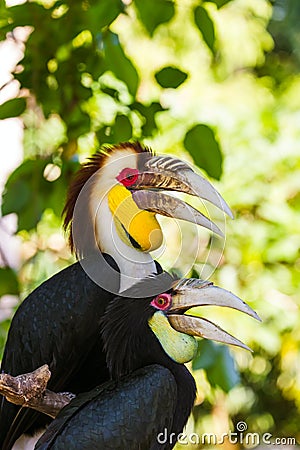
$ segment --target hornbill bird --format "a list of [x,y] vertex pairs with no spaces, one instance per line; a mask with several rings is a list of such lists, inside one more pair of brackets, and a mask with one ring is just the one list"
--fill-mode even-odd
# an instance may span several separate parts
[[[130,288],[124,293],[125,297],[117,296],[110,301],[101,322],[101,331],[107,363],[111,379],[89,392],[81,394],[62,410],[37,443],[36,450],[92,450],[102,449],[119,450],[127,449],[136,450],[172,449],[175,444],[186,423],[194,403],[196,392],[195,380],[184,364],[193,358],[197,350],[197,342],[194,335],[247,348],[245,345],[213,323],[201,317],[184,314],[191,308],[203,305],[215,305],[233,308],[258,318],[255,312],[246,304],[230,292],[215,286],[211,282],[195,279],[183,279],[179,280],[165,272],[163,274],[145,279]],[[154,288],[162,293],[154,297],[149,295]]]
[[[77,253],[79,261],[58,273],[38,287],[22,302],[12,321],[3,355],[1,371],[13,375],[30,372],[47,362],[52,374],[48,389],[55,391],[86,392],[109,377],[99,331],[99,324],[108,303],[114,296],[150,274],[160,273],[162,269],[152,258],[149,252],[159,247],[162,241],[162,232],[155,214],[160,214],[193,222],[206,227],[218,234],[222,234],[218,227],[206,217],[186,203],[161,191],[166,190],[181,191],[209,201],[231,216],[230,208],[210,183],[192,170],[186,163],[168,156],[157,156],[139,143],[123,143],[96,153],[81,167],[70,186],[64,211],[65,217],[64,226],[70,233],[70,248]],[[33,433],[50,420],[46,417],[33,411],[10,404],[2,397],[0,401],[0,449],[10,450],[17,439],[24,433]]]

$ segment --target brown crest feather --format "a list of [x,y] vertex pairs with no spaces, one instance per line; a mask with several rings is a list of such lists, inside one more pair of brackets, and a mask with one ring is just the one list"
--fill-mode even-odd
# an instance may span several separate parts
[[[78,256],[82,255],[81,249],[75,248],[72,231],[72,224],[75,205],[79,195],[86,182],[103,166],[106,159],[113,152],[117,150],[128,149],[128,148],[133,150],[137,153],[143,153],[145,152],[153,154],[152,150],[138,142],[125,142],[127,143],[122,143],[112,146],[104,146],[98,151],[88,158],[86,162],[81,165],[81,167],[75,175],[68,189],[65,205],[63,211],[64,220],[63,225],[64,230],[69,234],[69,238],[68,238],[71,251],[76,252]],[[83,213],[85,221],[89,217],[88,204],[86,201],[86,209]],[[88,232],[95,232],[91,229],[87,229]]]

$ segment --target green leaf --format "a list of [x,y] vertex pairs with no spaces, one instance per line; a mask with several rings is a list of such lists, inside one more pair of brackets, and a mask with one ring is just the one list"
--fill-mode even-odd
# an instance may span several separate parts
[[102,86],[101,91],[104,93],[119,101],[119,91],[116,89],[108,87],[103,87]]
[[197,165],[206,171],[208,175],[219,180],[222,173],[222,156],[219,144],[212,129],[206,125],[202,124],[198,124],[187,132],[184,141],[184,146],[193,158],[196,165]]
[[175,11],[174,3],[172,1],[164,0],[155,0],[155,2],[152,0],[135,0],[134,4],[137,10],[141,20],[149,34],[152,36],[155,30],[160,24],[165,23],[171,20],[174,15]]
[[128,117],[124,115],[117,115],[113,129],[113,133],[114,143],[116,143],[124,141],[128,141],[132,136],[132,126],[130,121]]
[[194,13],[194,19],[197,26],[206,44],[214,54],[215,50],[215,33],[214,24],[207,11],[204,7],[200,6],[199,6],[195,8]]
[[80,136],[90,131],[90,118],[87,113],[84,112],[80,106],[81,105],[76,105],[71,111],[66,114],[66,117],[62,116],[68,126],[67,135],[70,141],[72,139],[76,139]]
[[106,70],[112,71],[116,77],[125,82],[127,86],[130,93],[135,97],[137,90],[139,79],[137,72],[131,61],[129,59],[125,54],[121,45],[117,34],[107,31],[103,36],[102,43],[102,51],[105,61],[104,61]]
[[228,392],[235,386],[239,383],[240,379],[238,371],[237,373],[235,362],[229,351],[228,347],[224,346],[220,346],[218,354],[214,364],[207,372],[208,379],[212,386],[216,385],[220,387],[223,391]]
[[2,214],[5,215],[15,212],[17,213],[21,211],[26,205],[29,202],[31,194],[30,192],[30,188],[27,182],[21,179],[17,179],[11,183],[7,183],[8,190],[4,193],[3,198],[2,210]]
[[164,88],[174,88],[174,89],[178,87],[186,80],[188,75],[184,72],[182,71],[177,68],[169,66],[162,69],[158,72],[155,75],[156,81]]
[[109,125],[102,128],[96,133],[98,139],[101,144],[107,143],[111,144],[115,144],[119,142],[131,140],[132,136],[132,126],[130,121],[127,116],[118,114],[115,119],[114,125],[109,126]]
[[193,370],[206,369],[208,369],[213,366],[218,350],[217,346],[212,341],[203,339],[203,340],[199,341],[198,346],[197,356],[194,359],[192,363]]
[[11,20],[9,26],[10,24],[11,29],[21,26],[34,25],[37,23],[40,23],[48,16],[49,19],[50,14],[43,6],[33,2],[25,2],[25,3],[18,5],[13,6],[8,8]]
[[206,371],[207,379],[213,387],[218,386],[224,391],[228,392],[239,383],[240,379],[239,373],[237,371],[235,362],[229,351],[228,347],[218,344],[208,340],[203,340],[199,342],[197,357],[193,361],[193,369],[196,370],[203,369]]
[[164,109],[161,105],[160,103],[156,102],[151,103],[149,106],[147,106],[137,102],[136,102],[131,105],[131,109],[136,110],[144,117],[145,121],[145,122],[142,126],[143,137],[144,136],[150,136],[154,133],[152,132],[157,129],[156,120],[155,122],[155,117],[158,112],[164,111]]
[[[1,39],[5,40],[5,29],[11,20],[9,10],[6,5],[6,3],[4,0],[0,0],[0,39],[3,40]],[[4,31],[3,29],[4,27]]]
[[10,100],[9,100],[1,105],[0,106],[0,120],[1,120],[13,117],[17,117],[21,115],[24,111],[26,107],[26,100],[23,98],[15,98]]
[[232,1],[233,0],[207,0],[208,2],[213,3],[217,6],[218,9],[222,8],[225,5]]
[[43,171],[49,160],[27,160],[16,169],[11,175],[6,183],[5,190],[3,197],[2,210],[3,215],[13,213],[17,213],[18,217],[18,230],[30,230],[35,227],[41,218],[43,212],[48,206],[48,199],[51,192],[51,183],[46,180],[43,176]]
[[199,274],[197,270],[196,271],[195,267],[193,267],[191,272],[190,277],[191,278],[199,279]]
[[12,269],[8,267],[4,267],[0,268],[0,297],[7,294],[16,295],[20,294],[19,293],[19,285],[18,280],[16,274],[13,269]]
[[101,0],[92,5],[86,12],[86,25],[91,32],[95,35],[100,32],[102,28],[111,24],[124,9],[124,3],[120,0]]
[[75,159],[69,159],[63,161],[61,168],[61,174],[59,178],[49,184],[49,195],[47,199],[47,207],[52,209],[54,213],[57,217],[61,217],[64,204],[64,200],[66,197],[67,192],[67,188],[73,178],[75,173],[80,169],[80,163]]

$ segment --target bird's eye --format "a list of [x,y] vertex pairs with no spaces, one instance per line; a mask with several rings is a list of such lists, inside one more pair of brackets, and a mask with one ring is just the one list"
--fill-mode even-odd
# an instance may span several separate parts
[[170,307],[172,303],[172,299],[171,295],[167,293],[164,293],[159,295],[152,300],[151,305],[157,309],[162,310],[166,310]]
[[116,178],[118,181],[126,187],[132,186],[136,181],[138,177],[139,173],[138,169],[132,168],[124,168],[119,174]]

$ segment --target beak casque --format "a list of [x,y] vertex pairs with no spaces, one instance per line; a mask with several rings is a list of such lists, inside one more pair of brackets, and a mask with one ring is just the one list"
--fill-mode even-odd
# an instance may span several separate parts
[[133,197],[139,208],[167,216],[192,222],[207,228],[219,235],[223,237],[222,231],[211,221],[205,216],[191,206],[180,200],[157,191],[160,190],[169,190],[176,191],[196,196],[201,199],[206,200],[213,204],[233,219],[233,214],[225,201],[215,188],[205,178],[194,172],[184,161],[167,156],[152,156],[141,154],[139,156],[139,175],[136,182],[132,187],[132,191]]
[[210,282],[196,279],[182,279],[173,284],[172,306],[168,311],[168,319],[172,327],[181,332],[191,335],[209,339],[224,343],[241,347],[250,351],[250,348],[215,324],[208,320],[200,317],[187,315],[183,313],[194,307],[200,306],[211,305],[226,307],[240,311],[260,321],[259,316],[244,302],[238,297],[226,290],[219,287],[215,286]]

